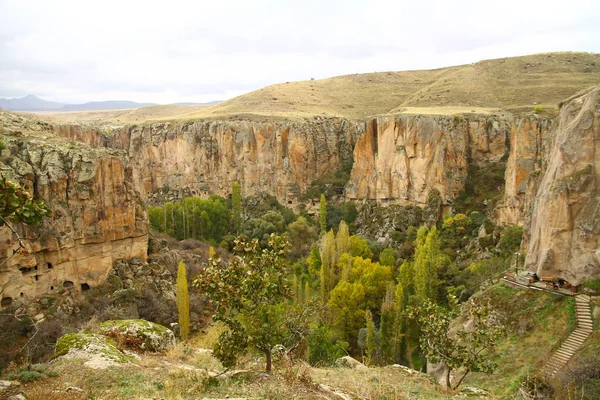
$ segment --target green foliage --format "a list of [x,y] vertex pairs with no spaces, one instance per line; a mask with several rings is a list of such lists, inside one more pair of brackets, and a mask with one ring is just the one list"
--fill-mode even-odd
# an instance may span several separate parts
[[[471,300],[469,304],[469,315],[472,322],[472,329],[461,328],[451,331],[450,326],[453,319],[459,315],[460,311],[456,297],[451,294],[448,298],[448,309],[440,306],[427,299],[417,307],[410,307],[409,316],[417,321],[421,331],[420,346],[430,363],[444,362],[448,370],[446,382],[447,388],[457,389],[469,372],[483,372],[489,374],[493,372],[496,367],[494,350],[497,342],[502,336],[505,329],[490,317],[492,310],[490,304],[484,304],[476,299]],[[450,379],[452,372],[456,373],[462,369],[462,375],[452,386]]]
[[335,237],[332,229],[321,238],[321,248],[320,252],[321,262],[320,277],[321,297],[323,304],[327,304],[330,291],[335,286],[336,274],[335,268],[336,264]]
[[369,247],[368,242],[364,239],[358,236],[354,235],[350,237],[350,247],[349,251],[352,256],[356,256],[370,259],[373,255],[373,253]]
[[395,266],[396,260],[395,252],[392,248],[388,247],[383,250],[379,255],[379,260],[380,264],[388,266]]
[[327,226],[327,206],[326,199],[324,195],[325,194],[321,194],[320,199],[319,215],[319,219],[320,233],[323,234],[326,232]]
[[504,187],[505,183],[504,179],[506,166],[506,162],[492,162],[484,165],[477,165],[473,164],[469,165],[467,173],[467,179],[465,183],[465,188],[455,200],[453,207],[457,213],[462,213],[468,216],[471,211],[477,211],[483,214],[494,208],[497,200],[500,199],[504,191]]
[[155,207],[149,206],[148,209],[148,214],[150,226],[153,229],[160,232],[165,232],[166,228],[165,223],[166,223],[165,216],[165,211],[164,207],[159,206]]
[[307,339],[309,346],[309,361],[311,365],[331,365],[339,358],[345,356],[349,346],[347,342],[336,340],[332,332],[329,327],[324,325],[313,328]]
[[395,347],[395,330],[397,326],[395,322],[396,317],[394,305],[395,285],[391,282],[387,284],[386,293],[381,309],[380,328],[379,330],[380,334],[380,359],[383,363],[392,364],[395,362],[395,355],[394,351]]
[[48,217],[53,215],[42,200],[34,200],[30,194],[18,184],[5,179],[0,179],[0,227],[9,221],[17,223],[21,222],[30,225],[39,225],[43,217]]
[[232,196],[231,200],[232,212],[232,220],[234,231],[238,232],[240,228],[241,224],[242,201],[241,192],[241,187],[239,182],[236,181],[232,183]]
[[292,247],[292,255],[295,257],[304,255],[309,251],[310,247],[317,237],[317,233],[315,228],[307,223],[309,222],[304,217],[300,216],[292,223],[288,227],[288,238]]
[[366,365],[375,365],[378,360],[378,351],[377,334],[372,314],[368,309],[365,314],[366,326]]
[[217,196],[212,196],[206,200],[195,197],[185,198],[183,201],[175,203],[167,202],[163,206],[149,207],[149,215],[151,226],[158,231],[163,232],[175,237],[180,240],[193,238],[199,240],[213,241],[218,244],[228,232],[229,227],[230,215],[225,199]]
[[315,278],[320,275],[321,267],[321,257],[320,252],[318,247],[315,246],[311,248],[310,254],[307,258],[306,262],[308,267],[308,271],[311,277]]
[[214,349],[215,356],[227,367],[234,367],[240,354],[244,354],[248,348],[254,348],[264,353],[266,358],[266,371],[270,372],[272,364],[272,347],[278,344],[301,340],[295,333],[298,329],[290,329],[287,318],[287,300],[291,298],[288,279],[287,263],[285,256],[290,246],[286,238],[272,234],[269,238],[267,247],[262,250],[257,239],[248,241],[238,237],[235,241],[234,252],[236,256],[232,258],[227,267],[222,266],[218,259],[210,258],[207,267],[200,272],[193,285],[203,291],[215,310],[214,320],[222,322],[229,328],[219,336],[219,341]]
[[539,114],[543,112],[544,111],[544,107],[541,105],[536,105],[534,108],[534,112],[535,114]]
[[511,225],[513,226],[507,226],[502,233],[498,246],[501,256],[506,257],[504,258],[512,257],[515,252],[519,251],[522,239],[523,233],[523,229],[522,227]]
[[178,264],[178,269],[176,287],[177,291],[176,295],[178,315],[180,330],[180,336],[183,341],[187,340],[190,329],[190,318],[189,299],[188,288],[187,273],[185,264],[182,259]]
[[23,370],[25,371],[21,371],[17,376],[17,379],[22,382],[26,383],[44,379],[46,378],[45,374],[39,372],[34,370]]
[[317,198],[320,194],[324,194],[328,197],[340,196],[344,193],[344,189],[346,184],[350,178],[350,174],[352,167],[351,163],[347,165],[344,165],[342,169],[330,173],[312,182],[303,196],[303,199],[308,200]]
[[506,265],[503,260],[497,257],[494,257],[474,262],[468,267],[471,274],[471,278],[479,285],[477,286],[487,283],[494,284],[501,278],[502,274],[506,269]]
[[428,232],[426,227],[422,226],[418,230],[415,253],[414,276],[413,280],[415,293],[420,299],[435,299],[437,292],[437,274],[438,270],[445,261],[445,257],[441,251],[437,228],[434,226]]
[[336,235],[336,263],[338,258],[343,254],[348,252],[350,247],[350,239],[349,228],[345,221],[341,219],[339,226],[338,231]]
[[343,340],[349,343],[355,343],[357,331],[363,326],[364,314],[365,289],[360,282],[356,282],[340,281],[336,287],[331,291],[328,304],[333,314],[333,326],[336,327]]

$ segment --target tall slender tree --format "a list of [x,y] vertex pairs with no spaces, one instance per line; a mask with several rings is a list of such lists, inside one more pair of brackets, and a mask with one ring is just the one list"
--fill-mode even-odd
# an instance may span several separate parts
[[326,199],[324,194],[321,194],[320,199],[319,217],[320,229],[321,234],[325,234],[327,229],[327,206]]
[[329,296],[329,292],[333,289],[334,285],[333,283],[335,279],[335,237],[332,229],[327,234],[322,237],[321,242],[321,248],[320,252],[321,258],[321,268],[320,272],[321,288],[321,294],[323,305],[327,303]]
[[394,363],[395,359],[394,349],[395,329],[394,295],[395,289],[395,285],[391,282],[389,282],[386,288],[386,294],[381,307],[380,334],[380,360],[384,363]]
[[188,285],[186,267],[182,259],[178,266],[178,270],[176,286],[177,291],[176,294],[177,306],[179,319],[180,333],[181,339],[185,341],[189,337],[190,326],[189,317],[190,319]]
[[234,229],[238,233],[240,228],[241,222],[241,211],[242,207],[241,202],[241,187],[239,182],[235,181],[232,184],[232,217]]
[[365,314],[366,324],[366,341],[367,363],[368,365],[372,365],[377,363],[377,349],[378,351],[375,323],[374,323],[372,314],[370,310],[367,310]]

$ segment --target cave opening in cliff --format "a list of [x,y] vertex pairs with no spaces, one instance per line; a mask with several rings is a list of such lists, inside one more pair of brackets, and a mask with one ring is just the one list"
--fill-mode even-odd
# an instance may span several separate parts
[[81,290],[84,291],[88,291],[90,289],[90,285],[86,283],[82,283],[81,286]]
[[39,275],[35,275],[34,277],[35,281],[39,281]]
[[53,264],[49,262],[47,264],[47,269],[53,269]]
[[6,297],[2,298],[0,306],[1,305],[3,307],[7,307],[11,305],[13,301],[14,300],[10,297]]
[[18,269],[20,270],[19,271],[24,275],[32,271],[34,269],[30,267],[22,267]]
[[50,291],[53,291],[54,290],[54,286],[51,286],[50,289]]

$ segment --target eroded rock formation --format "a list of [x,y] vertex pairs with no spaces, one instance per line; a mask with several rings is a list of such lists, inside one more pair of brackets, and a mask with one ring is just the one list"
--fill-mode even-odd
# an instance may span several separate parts
[[549,139],[544,163],[541,169],[539,186],[536,192],[531,213],[531,223],[527,226],[528,240],[524,246],[527,250],[526,268],[536,272],[541,276],[559,276],[577,285],[585,278],[600,277],[600,86],[585,94],[571,99],[565,103],[560,113],[556,128]]
[[146,257],[148,224],[144,205],[134,187],[131,168],[118,150],[97,150],[83,144],[56,137],[46,125],[37,130],[27,124],[15,125],[15,118],[3,113],[4,134],[0,136],[7,148],[0,153],[0,177],[19,182],[37,197],[45,201],[53,212],[53,216],[44,220],[41,226],[33,227],[17,224],[15,228],[23,239],[25,250],[17,252],[19,245],[15,237],[6,226],[0,227],[0,295],[3,307],[18,299],[28,300],[50,293],[56,293],[64,288],[87,289],[103,282],[112,268],[113,261],[120,258]]
[[171,190],[186,190],[191,195],[205,196],[214,193],[224,196],[230,195],[232,181],[241,181],[243,196],[249,196],[264,192],[274,195],[284,204],[296,205],[301,195],[312,181],[347,164],[352,163],[352,153],[356,139],[364,130],[364,124],[337,118],[317,118],[310,120],[275,122],[224,121],[197,121],[181,123],[157,123],[120,129],[108,134],[96,130],[65,126],[58,129],[63,136],[82,141],[96,147],[106,146],[125,150],[129,154],[137,187],[144,196],[152,197],[152,193],[165,187]]

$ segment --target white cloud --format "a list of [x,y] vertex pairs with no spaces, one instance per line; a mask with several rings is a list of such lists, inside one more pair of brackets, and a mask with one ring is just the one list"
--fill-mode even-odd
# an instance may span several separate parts
[[116,99],[157,102],[204,101],[226,98],[273,83],[362,72],[430,68],[474,62],[482,59],[561,50],[600,52],[600,9],[593,0],[551,1],[511,1],[495,2],[473,1],[323,1],[307,0],[302,2],[261,0],[243,1],[52,1],[0,0],[0,97],[17,97],[32,93],[48,100],[71,102]]

